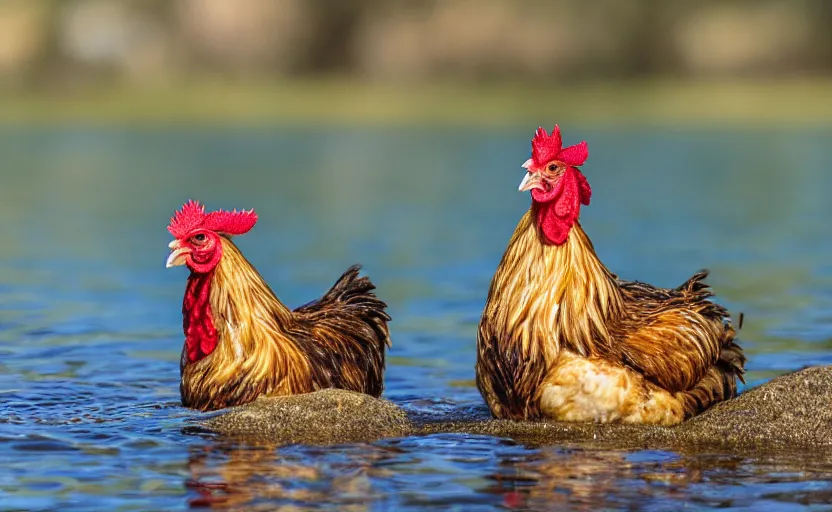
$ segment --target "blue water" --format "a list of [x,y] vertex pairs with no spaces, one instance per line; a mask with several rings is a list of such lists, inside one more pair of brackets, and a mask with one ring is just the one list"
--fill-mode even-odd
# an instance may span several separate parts
[[[237,243],[286,303],[297,306],[321,294],[350,263],[362,262],[394,317],[385,396],[412,411],[482,404],[473,382],[476,325],[493,271],[529,198],[516,191],[532,130],[81,128],[5,128],[0,134],[0,510],[177,510],[201,506],[242,510],[288,507],[341,510],[645,509],[714,508],[792,510],[822,506],[832,501],[832,461],[795,454],[763,458],[720,454],[525,446],[507,439],[462,435],[434,435],[335,447],[254,447],[187,433],[183,428],[196,415],[178,405],[178,363],[182,340],[180,305],[187,271],[166,268],[169,215],[188,198],[200,199],[211,208],[256,208],[261,221]],[[592,154],[584,170],[593,188],[592,205],[583,209],[582,222],[607,266],[624,277],[674,287],[699,268],[708,268],[720,301],[747,318],[740,337],[749,357],[748,385],[809,365],[832,364],[832,153],[829,130],[637,130],[573,128],[566,132],[568,144],[586,138]]]

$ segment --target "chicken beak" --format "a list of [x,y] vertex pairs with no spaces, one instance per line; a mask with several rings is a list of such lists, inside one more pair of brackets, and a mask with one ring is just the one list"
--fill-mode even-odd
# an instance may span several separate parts
[[180,244],[178,240],[174,240],[168,246],[173,250],[167,259],[166,264],[166,268],[170,268],[175,266],[179,266],[185,264],[185,258],[186,254],[190,252],[190,249],[184,247],[180,247]]
[[542,178],[540,173],[527,172],[526,176],[524,177],[519,186],[519,191],[523,192],[537,188],[543,189]]

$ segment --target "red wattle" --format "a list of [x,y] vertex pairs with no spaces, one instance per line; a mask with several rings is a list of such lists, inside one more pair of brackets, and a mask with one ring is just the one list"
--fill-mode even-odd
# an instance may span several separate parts
[[559,179],[556,185],[556,193],[551,200],[543,202],[533,201],[537,223],[541,230],[547,243],[561,245],[566,242],[570,230],[579,217],[581,204],[588,205],[591,197],[591,190],[584,176],[575,167],[569,167]]
[[545,242],[555,245],[562,245],[566,240],[573,223],[565,219],[559,218],[556,213],[556,205],[554,201],[549,203],[540,203],[537,208],[536,212],[538,225],[543,233]]
[[213,275],[213,271],[208,273],[199,273],[193,272],[189,277],[183,302],[183,330],[186,338],[185,343],[188,362],[193,363],[199,361],[213,352],[217,345],[218,337],[213,321],[210,304],[210,288]]

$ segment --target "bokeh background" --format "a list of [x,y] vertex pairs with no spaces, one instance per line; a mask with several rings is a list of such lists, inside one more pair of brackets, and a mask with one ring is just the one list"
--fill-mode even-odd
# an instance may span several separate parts
[[683,77],[745,76],[750,77],[790,76],[830,70],[832,37],[829,33],[832,8],[823,0],[663,2],[659,0],[614,1],[601,0],[588,4],[575,0],[521,0],[512,2],[464,0],[439,1],[361,0],[342,2],[327,0],[7,0],[3,2],[2,54],[0,62],[7,85],[61,86],[112,80],[150,84],[201,73],[243,77],[351,76],[381,82],[429,81],[440,78],[505,80],[615,78],[665,74]]
[[484,0],[4,0],[0,5],[0,90],[4,93],[0,118],[182,120],[288,119],[294,122],[323,120],[425,122],[465,120],[482,123],[526,122],[540,111],[576,121],[677,117],[729,120],[828,119],[830,112],[826,79],[832,69],[832,8],[825,0],[734,0],[672,1]]
[[832,16],[830,1],[494,0],[0,0],[0,510],[180,510],[185,508],[382,510],[609,509],[743,508],[790,511],[826,504],[832,494],[831,463],[822,454],[780,453],[764,456],[643,450],[630,452],[595,446],[536,447],[483,436],[436,435],[330,448],[247,446],[182,430],[200,415],[180,407],[178,389],[184,268],[166,269],[169,216],[190,197],[215,208],[256,208],[261,221],[237,242],[282,300],[293,307],[318,296],[352,263],[362,262],[393,317],[385,396],[413,413],[484,412],[473,378],[476,328],[492,274],[529,197],[516,191],[535,127],[561,124],[567,145],[587,139],[591,155],[583,169],[593,189],[592,204],[582,209],[582,222],[603,261],[620,276],[670,287],[706,267],[719,302],[746,319],[739,337],[748,357],[748,386],[808,365],[832,364]]

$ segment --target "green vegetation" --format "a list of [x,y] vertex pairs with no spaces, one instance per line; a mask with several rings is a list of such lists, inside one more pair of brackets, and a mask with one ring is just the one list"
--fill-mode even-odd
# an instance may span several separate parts
[[374,85],[349,81],[289,81],[278,83],[223,84],[215,82],[151,88],[94,88],[75,93],[64,91],[58,94],[17,92],[0,95],[0,122],[7,124],[73,123],[278,124],[313,124],[388,125],[411,124],[498,125],[551,121],[592,124],[711,124],[715,123],[754,124],[824,125],[832,122],[832,80],[781,80],[769,82],[672,82],[664,81],[600,83],[579,86],[537,85]]

